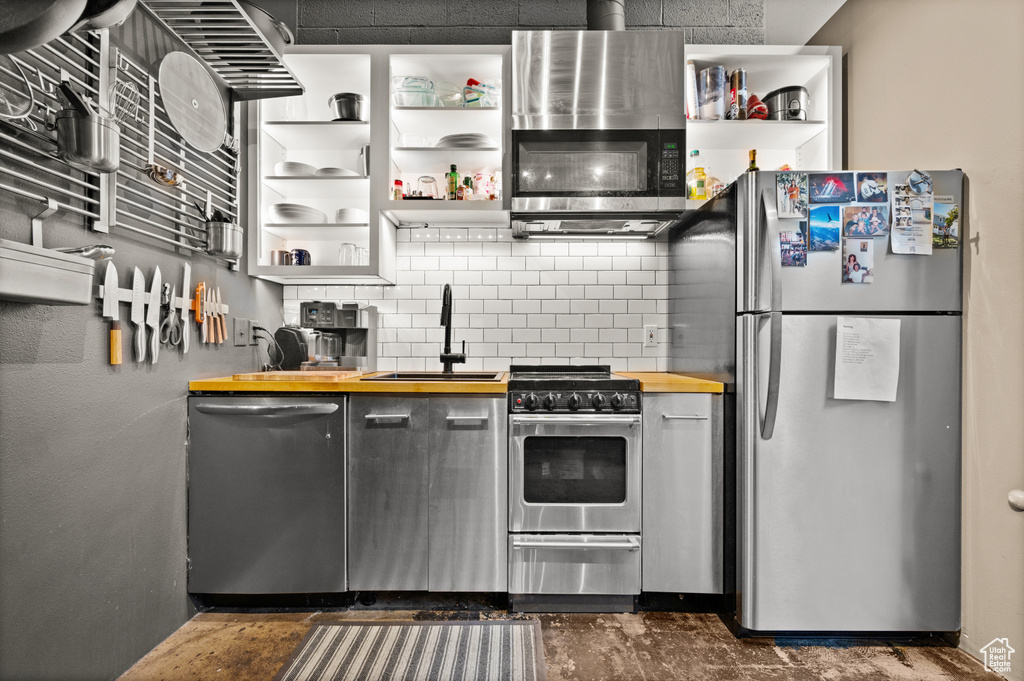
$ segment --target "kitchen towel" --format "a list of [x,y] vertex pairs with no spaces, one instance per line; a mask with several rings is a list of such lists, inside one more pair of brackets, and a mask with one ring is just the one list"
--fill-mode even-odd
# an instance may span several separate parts
[[324,622],[314,626],[276,677],[274,681],[386,681],[400,679],[406,681],[545,681],[546,675],[539,622],[535,620],[496,621],[436,621],[424,622],[378,621]]

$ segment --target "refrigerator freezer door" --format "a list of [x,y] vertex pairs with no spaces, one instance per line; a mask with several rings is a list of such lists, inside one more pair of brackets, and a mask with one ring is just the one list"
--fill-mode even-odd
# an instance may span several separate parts
[[[836,251],[810,251],[806,266],[779,268],[779,231],[797,231],[801,220],[794,219],[768,220],[768,243],[753,236],[764,230],[763,210],[754,203],[755,210],[744,209],[744,202],[759,201],[764,191],[775,192],[776,172],[760,172],[756,190],[746,175],[737,184],[741,197],[740,218],[748,223],[740,228],[740,246],[759,249],[752,253],[739,252],[739,261],[757,269],[740,271],[738,279],[741,284],[745,281],[761,281],[770,276],[762,264],[770,258],[775,271],[781,271],[781,307],[774,307],[787,312],[822,311],[903,312],[961,311],[961,249],[935,249],[931,255],[901,255],[891,253],[888,236],[874,237],[873,283],[867,284],[842,283],[842,246]],[[935,196],[952,196],[958,205],[963,206],[963,173],[959,171],[936,171],[932,173]],[[764,311],[764,286],[750,288],[752,295],[757,294],[756,304],[738,307],[738,311]],[[911,171],[889,171],[890,178],[906,176]],[[961,219],[960,234],[965,231]]]
[[769,440],[761,431],[769,385],[770,315],[746,316],[738,318],[739,365],[737,369],[738,597],[737,618],[741,626],[756,631],[956,631],[960,626],[960,367],[961,317],[953,315],[901,316],[900,372],[896,402],[833,400],[836,317],[829,315],[782,315],[781,365],[776,424]]

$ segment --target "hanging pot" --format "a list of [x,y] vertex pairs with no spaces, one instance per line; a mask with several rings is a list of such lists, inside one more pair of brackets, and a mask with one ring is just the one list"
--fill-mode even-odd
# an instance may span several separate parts
[[138,0],[87,0],[85,9],[71,30],[95,30],[117,26],[123,23],[128,16],[133,12]]
[[82,14],[87,4],[86,0],[34,0],[30,2],[23,0],[0,0],[0,53],[11,54],[43,45],[56,38],[71,28]]
[[117,170],[120,162],[119,151],[119,142],[120,130],[114,119],[96,114],[84,114],[75,108],[60,110],[56,115],[55,123],[57,132],[58,157],[69,165],[80,169],[93,170],[102,173],[111,173]]

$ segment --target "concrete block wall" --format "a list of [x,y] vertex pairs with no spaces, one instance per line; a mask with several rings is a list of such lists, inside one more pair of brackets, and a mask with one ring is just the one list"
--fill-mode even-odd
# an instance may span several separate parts
[[[297,41],[301,44],[510,44],[512,30],[577,29],[586,28],[586,0],[297,0]],[[625,0],[627,28],[683,30],[688,44],[763,44],[765,40],[764,0]]]
[[[503,370],[513,363],[605,363],[620,371],[666,371],[668,359],[668,244],[663,241],[513,241],[509,229],[473,228],[437,229],[400,229],[397,253],[398,275],[397,286],[284,286],[285,320],[296,321],[302,300],[323,300],[374,305],[379,311],[378,370],[438,370],[444,334],[440,322],[441,295],[444,283],[453,284],[452,340],[457,350],[466,339],[467,364],[459,370]],[[643,347],[644,326],[658,325],[657,347]]]

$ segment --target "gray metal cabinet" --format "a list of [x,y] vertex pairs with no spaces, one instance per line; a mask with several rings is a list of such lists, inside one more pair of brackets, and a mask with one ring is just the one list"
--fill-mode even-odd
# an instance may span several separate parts
[[389,590],[426,590],[428,585],[428,426],[429,406],[427,397],[366,396],[353,394],[350,401],[349,466],[349,589],[353,591]]
[[642,587],[645,592],[723,593],[723,524],[724,504],[722,412],[722,396],[709,394],[645,394],[643,421],[643,532]]
[[431,397],[430,402],[429,540],[429,591],[505,591],[507,587],[507,412],[504,398],[491,396],[460,396],[456,397]]
[[346,591],[345,492],[345,397],[284,397],[194,396],[188,399],[188,591],[195,593],[264,594],[285,593],[337,592]]
[[352,395],[350,408],[349,475],[349,590],[505,591],[507,584],[507,492],[506,415],[504,396],[394,396]]

